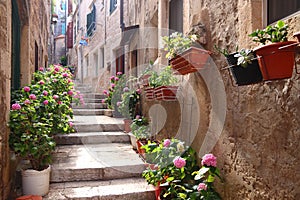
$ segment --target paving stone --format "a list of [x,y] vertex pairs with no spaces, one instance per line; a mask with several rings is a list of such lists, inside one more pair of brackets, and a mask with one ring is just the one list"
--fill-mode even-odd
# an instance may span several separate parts
[[88,98],[99,99],[103,99],[107,97],[103,94],[99,93],[89,93],[91,92],[86,93],[83,91],[80,93],[82,94],[84,99]]
[[118,143],[116,142],[123,143],[127,143],[131,140],[130,139],[129,135],[123,132],[82,132],[78,133],[64,134],[56,135],[55,141],[56,140],[57,145],[69,145],[74,144],[72,145],[85,144],[91,144],[112,143]]
[[108,144],[78,145],[68,145],[58,146],[54,154],[51,175],[51,182],[62,182],[92,180],[116,179],[134,177],[140,177],[142,172],[145,168],[143,161],[139,157],[132,149],[131,144],[117,143],[106,143]]
[[95,200],[99,199],[104,200],[143,200],[154,200],[155,198],[154,187],[146,183],[144,179],[140,178],[131,178],[129,179],[123,179],[104,181],[75,182],[68,182],[61,184],[54,183],[50,185],[51,188],[49,194],[42,199],[45,200],[65,200],[69,199],[84,200]]

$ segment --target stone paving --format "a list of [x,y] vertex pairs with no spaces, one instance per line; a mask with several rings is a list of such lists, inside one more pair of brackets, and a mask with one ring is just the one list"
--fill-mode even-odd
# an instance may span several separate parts
[[[104,104],[98,105],[99,99],[104,96],[99,94],[85,93],[85,101],[88,102],[86,106],[77,106],[73,105],[74,114],[75,114],[73,121],[77,132],[65,135],[57,135],[56,140],[58,145],[55,152],[52,166],[50,192],[42,199],[47,200],[65,200],[69,199],[84,200],[94,200],[98,199],[105,200],[131,200],[136,199],[151,200],[155,200],[154,188],[148,184],[141,176],[142,171],[145,169],[145,165],[137,153],[131,147],[129,135],[123,132],[124,127],[123,123],[123,119],[110,117],[112,113]],[[81,86],[82,90],[85,87]]]

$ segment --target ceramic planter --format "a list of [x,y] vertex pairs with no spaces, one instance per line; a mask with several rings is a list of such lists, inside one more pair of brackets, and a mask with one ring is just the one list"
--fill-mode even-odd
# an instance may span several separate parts
[[155,98],[156,100],[165,101],[172,101],[176,100],[176,96],[178,88],[178,86],[161,86],[156,88],[155,88],[154,92]]
[[137,150],[137,140],[135,136],[130,132],[129,134],[130,138],[131,144],[134,150]]
[[296,45],[295,41],[288,41],[286,42],[273,43],[271,44],[265,45],[261,47],[254,49],[254,51],[258,57],[258,60],[259,64],[263,77],[264,80],[273,80],[280,79],[291,78],[293,72],[293,68],[295,63],[295,51]]
[[183,75],[195,72],[199,70],[203,69],[211,53],[211,52],[195,47],[191,47],[181,54],[177,56],[170,60],[170,63],[172,67],[176,72],[176,74],[180,74]]
[[154,88],[148,87],[146,87],[145,90],[145,96],[147,101],[151,101],[155,99],[154,92]]
[[137,149],[139,154],[144,158],[145,156],[145,149],[142,149],[141,147],[146,144],[147,141],[145,140],[138,139],[136,143],[137,143]]
[[252,63],[247,65],[247,67],[242,67],[241,65],[237,65],[238,60],[239,59],[233,56],[237,53],[233,53],[226,56],[227,61],[230,66],[230,71],[236,84],[239,86],[252,84],[257,83],[262,81],[262,76],[258,62],[258,60],[252,60]]
[[42,171],[38,171],[30,169],[22,171],[22,182],[23,194],[26,195],[38,195],[42,196],[46,195],[49,191],[50,175],[50,165],[48,168]]
[[124,131],[125,133],[129,133],[131,130],[130,125],[131,127],[132,121],[131,119],[125,119],[123,120],[124,122]]

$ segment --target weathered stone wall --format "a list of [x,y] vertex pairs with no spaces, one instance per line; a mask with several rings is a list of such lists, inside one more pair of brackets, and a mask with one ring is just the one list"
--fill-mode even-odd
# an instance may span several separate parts
[[[225,179],[224,183],[220,184],[218,188],[224,199],[299,199],[300,195],[299,190],[300,183],[297,171],[300,165],[298,153],[299,149],[300,129],[299,110],[300,106],[299,95],[299,76],[294,72],[292,79],[267,82],[248,86],[236,87],[232,86],[230,80],[228,72],[220,69],[226,66],[225,58],[221,55],[215,54],[212,57],[221,73],[225,87],[227,104],[227,115],[224,128],[212,152],[218,156],[219,166]],[[192,25],[200,22],[204,24],[207,32],[207,43],[204,47],[209,50],[214,51],[213,47],[215,44],[232,52],[237,45],[241,48],[248,48],[256,46],[247,35],[258,28],[262,28],[262,1],[216,1],[212,5],[211,1],[201,0],[194,0],[190,2],[190,12],[189,19],[185,19],[185,23]],[[291,34],[300,30],[299,23],[299,15],[287,20]],[[198,133],[196,139],[202,135]],[[194,147],[199,149],[200,145]]]
[[[168,116],[165,127],[160,131],[159,138],[174,136],[177,132],[179,137],[191,143],[197,151],[203,153],[203,148],[209,141],[204,138],[208,135],[213,142],[214,149],[207,148],[207,151],[212,151],[218,158],[218,165],[221,169],[222,176],[226,179],[224,183],[218,183],[218,190],[224,199],[295,199],[300,199],[299,162],[300,158],[299,152],[300,126],[300,107],[299,92],[300,78],[294,71],[292,79],[273,81],[238,87],[232,85],[229,72],[221,69],[227,66],[224,56],[216,52],[214,45],[227,49],[232,53],[238,45],[240,49],[257,47],[247,35],[258,28],[263,28],[262,0],[217,1],[199,0],[184,1],[184,32],[189,33],[193,25],[201,23],[205,29],[205,41],[203,45],[205,49],[215,52],[212,56],[211,67],[216,69],[210,77],[210,70],[181,77],[181,84],[186,82],[193,88],[189,90],[187,86],[183,87],[183,99],[179,99],[179,103],[175,102],[164,103],[154,102],[144,104],[143,111],[148,115],[149,110],[155,103],[163,106]],[[293,40],[292,33],[300,31],[300,16],[299,14],[285,20],[290,26],[289,39]],[[163,3],[159,0],[158,7],[158,28],[164,27],[167,13]],[[139,19],[143,21],[139,24],[145,24],[147,13],[151,13],[152,7],[146,6],[146,10],[140,13]],[[226,118],[224,121],[216,112],[215,106],[220,110],[225,110]],[[194,90],[197,99],[188,96],[188,92]],[[214,130],[221,127],[222,133],[216,136]],[[182,101],[184,101],[185,108],[176,109]],[[155,127],[161,128],[160,122],[155,120]],[[161,107],[155,117],[162,116]],[[223,92],[217,91],[223,87],[224,96],[219,95]],[[144,64],[145,57],[139,64]],[[179,123],[184,127],[177,128]],[[196,135],[190,136],[196,130]],[[197,116],[197,105],[199,112]],[[199,120],[197,125],[193,124]],[[145,43],[152,42],[146,40]]]
[[[10,153],[8,145],[9,130],[7,126],[10,107],[11,83],[11,53],[12,34],[11,36],[12,28],[11,24],[12,6],[10,0],[2,0],[0,3],[0,79],[0,199],[6,200],[8,197],[13,179],[14,170],[10,164]],[[39,65],[43,67],[47,59],[48,29],[49,21],[48,11],[49,1],[35,1],[28,4],[24,1],[18,1],[18,8],[20,15],[21,26],[20,57],[21,63],[20,67],[21,73],[21,84],[22,86],[30,83],[31,77],[34,70],[34,48],[35,48],[34,44],[36,40],[39,47]]]
[[10,190],[9,163],[8,133],[9,131],[6,125],[7,124],[10,101],[10,93],[8,88],[10,88],[10,80],[11,50],[11,6],[10,1],[0,1],[0,47],[1,45],[0,54],[0,114],[0,178],[0,199],[6,199]]

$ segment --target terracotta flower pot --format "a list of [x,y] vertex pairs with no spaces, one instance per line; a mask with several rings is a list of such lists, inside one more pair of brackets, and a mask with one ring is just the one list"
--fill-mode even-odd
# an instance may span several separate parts
[[146,95],[145,96],[147,101],[151,101],[155,99],[154,93],[154,89],[150,87],[146,87],[145,90]]
[[31,195],[28,195],[26,196],[19,197],[15,200],[42,200],[42,196]]
[[211,53],[212,52],[210,52],[196,47],[192,47],[187,50],[186,51],[170,60],[171,67],[176,71],[176,75],[177,74],[185,75],[186,74],[195,72],[199,70],[203,69]]
[[292,76],[294,64],[295,64],[295,50],[296,46],[291,44],[293,44],[297,43],[294,41],[289,41],[285,42],[274,43],[266,45],[254,49],[254,51],[258,57],[258,60],[263,77],[264,80],[272,80],[289,78]]
[[132,121],[131,119],[125,119],[123,120],[124,122],[124,132],[129,133],[131,130],[130,125],[131,127]]
[[145,149],[140,148],[147,143],[146,142],[140,139],[138,139],[137,142],[137,149],[139,154],[144,158],[145,156]]
[[157,100],[168,101],[172,101],[176,100],[176,96],[178,88],[178,86],[161,86],[156,88],[155,87],[154,93],[156,101]]
[[237,65],[238,59],[239,58],[233,56],[237,53],[233,53],[226,56],[228,64],[231,66],[230,69],[232,75],[236,84],[239,86],[252,84],[257,83],[262,81],[262,76],[258,62],[258,60],[253,60],[252,63],[247,65],[247,67],[243,67],[239,65]]

